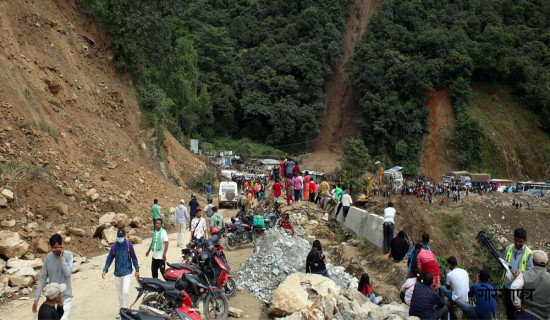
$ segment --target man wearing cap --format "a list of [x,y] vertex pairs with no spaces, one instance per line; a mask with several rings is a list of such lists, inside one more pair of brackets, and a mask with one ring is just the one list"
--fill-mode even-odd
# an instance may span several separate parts
[[38,312],[38,320],[58,320],[62,318],[64,313],[63,305],[64,305],[62,294],[67,288],[66,284],[60,283],[51,283],[44,289],[44,296],[46,297],[46,301],[42,304]]
[[184,238],[187,224],[189,224],[190,220],[190,216],[188,211],[185,205],[184,199],[181,199],[179,204],[175,210],[175,216],[174,220],[176,228],[177,236],[177,247],[184,247]]
[[166,254],[169,245],[169,241],[168,236],[166,232],[162,227],[163,220],[158,218],[155,222],[155,228],[152,239],[151,244],[148,249],[146,253],[146,258],[152,250],[153,252],[152,257],[151,272],[153,278],[158,278],[158,270],[160,269],[161,274],[164,274],[165,270]]
[[36,290],[35,300],[32,307],[32,312],[37,313],[38,302],[48,279],[50,283],[64,284],[66,288],[62,293],[64,314],[61,318],[63,320],[68,320],[72,303],[71,274],[72,274],[73,256],[72,252],[64,250],[62,237],[58,234],[54,234],[50,238],[49,242],[51,251],[45,258]]
[[[546,320],[550,319],[550,276],[545,267],[548,262],[548,256],[544,251],[540,250],[532,250],[533,262],[533,268],[520,273],[512,283],[510,288],[514,290],[513,301],[513,305],[517,310],[515,314],[515,319],[536,320]],[[520,289],[522,289],[522,295],[517,296]]]
[[115,284],[117,291],[120,308],[127,308],[128,304],[129,292],[131,283],[132,263],[136,270],[135,276],[139,278],[139,267],[137,258],[132,244],[125,238],[126,234],[124,229],[119,229],[117,232],[117,242],[112,247],[108,254],[102,275],[104,280],[108,270],[114,259],[115,261],[115,269],[114,273],[115,277]]

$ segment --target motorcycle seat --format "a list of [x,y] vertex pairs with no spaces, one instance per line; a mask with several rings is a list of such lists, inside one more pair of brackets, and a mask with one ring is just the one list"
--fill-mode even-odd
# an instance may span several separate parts
[[186,265],[182,263],[167,263],[168,266],[175,269],[180,270],[184,269],[193,271],[193,270],[197,268],[187,265]]
[[126,319],[131,320],[164,320],[165,318],[157,316],[151,315],[143,311],[139,311],[125,308],[120,308],[120,313],[121,319],[126,320]]
[[175,283],[173,282],[165,282],[161,280],[153,278],[142,278],[144,284],[149,285],[153,287],[159,287],[163,288],[164,291],[174,290],[175,288]]

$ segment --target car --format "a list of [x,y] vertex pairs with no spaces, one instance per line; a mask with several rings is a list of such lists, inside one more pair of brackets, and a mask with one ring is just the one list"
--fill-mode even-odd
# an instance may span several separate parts
[[236,182],[230,181],[222,181],[220,184],[218,198],[218,205],[220,206],[229,204],[235,208],[237,208],[238,198],[238,187]]

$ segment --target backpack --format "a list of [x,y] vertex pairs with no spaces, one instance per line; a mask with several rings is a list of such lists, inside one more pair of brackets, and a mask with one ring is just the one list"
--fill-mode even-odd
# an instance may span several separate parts
[[[128,256],[131,260],[131,255],[130,250],[129,243],[125,238],[125,244],[127,244],[128,254]],[[117,243],[113,244],[112,248],[111,249],[113,256],[114,257],[116,257],[116,253],[114,249],[114,247],[116,244]]]
[[208,217],[212,217],[213,215],[213,209],[212,211],[213,206],[209,205],[208,204],[208,209],[206,210],[206,214]]

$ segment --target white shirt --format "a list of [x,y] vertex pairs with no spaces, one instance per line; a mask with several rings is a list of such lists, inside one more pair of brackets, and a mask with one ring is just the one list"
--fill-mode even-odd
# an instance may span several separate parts
[[342,205],[347,207],[351,205],[352,203],[352,199],[350,195],[346,193],[346,194],[342,196],[341,201]]
[[466,303],[468,302],[469,282],[469,277],[467,272],[463,269],[459,268],[455,268],[447,274],[446,284],[452,286],[452,300],[455,301],[459,299]]
[[154,250],[157,246],[156,241],[157,243],[158,237],[154,232],[153,239],[153,245],[152,250],[153,254],[152,255],[153,259],[158,259],[162,261],[165,248],[165,242],[169,242],[168,236],[165,230],[163,229],[162,228],[161,237],[161,246],[162,246],[161,250]]
[[394,219],[396,212],[395,208],[391,207],[388,207],[384,209],[384,218],[383,222],[385,223],[386,222],[394,223]]
[[199,220],[199,218],[194,218],[191,223],[191,228],[196,239],[200,239],[205,237],[204,236],[206,229],[206,221],[202,216]]
[[190,217],[187,209],[184,205],[180,203],[176,208],[175,211],[175,223],[180,224],[186,224],[188,220],[189,222]]

